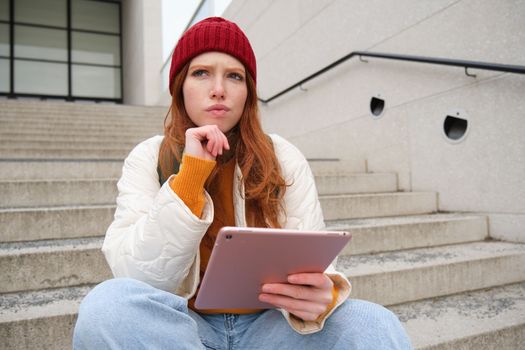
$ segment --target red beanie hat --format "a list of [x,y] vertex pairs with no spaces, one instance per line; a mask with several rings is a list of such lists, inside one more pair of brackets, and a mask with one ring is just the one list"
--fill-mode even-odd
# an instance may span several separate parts
[[199,22],[188,29],[179,40],[173,52],[169,78],[169,84],[170,94],[174,77],[182,66],[195,57],[202,53],[210,51],[218,51],[226,53],[238,59],[245,67],[256,82],[256,62],[254,53],[247,37],[236,24],[221,17],[210,17]]

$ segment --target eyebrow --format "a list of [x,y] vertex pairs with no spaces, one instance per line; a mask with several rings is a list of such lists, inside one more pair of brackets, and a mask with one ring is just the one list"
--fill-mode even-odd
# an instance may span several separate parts
[[[199,68],[203,68],[210,69],[214,67],[214,65],[210,64],[203,64],[197,63],[195,64],[191,64],[189,68],[190,69]],[[246,71],[244,67],[242,66],[228,66],[227,65],[226,70],[240,72],[244,74],[245,74]]]

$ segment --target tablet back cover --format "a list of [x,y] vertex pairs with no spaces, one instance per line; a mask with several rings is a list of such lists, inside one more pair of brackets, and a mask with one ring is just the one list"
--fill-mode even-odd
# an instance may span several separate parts
[[352,236],[346,232],[308,232],[291,230],[225,227],[219,233],[204,277],[198,293],[195,305],[198,309],[272,308],[273,306],[258,300],[262,284],[274,282],[286,282],[288,274],[307,272],[323,272],[330,264],[344,247]]

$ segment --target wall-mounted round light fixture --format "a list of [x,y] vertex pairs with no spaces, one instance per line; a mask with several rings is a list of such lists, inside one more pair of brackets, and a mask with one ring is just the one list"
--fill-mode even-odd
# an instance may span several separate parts
[[459,143],[463,141],[466,137],[469,131],[469,127],[468,116],[466,112],[458,109],[459,110],[454,110],[450,113],[447,114],[443,122],[443,129],[442,127],[443,134],[448,142],[453,143]]
[[370,110],[372,114],[372,118],[377,119],[381,118],[385,105],[385,101],[381,96],[380,94],[377,95],[371,98],[370,103]]

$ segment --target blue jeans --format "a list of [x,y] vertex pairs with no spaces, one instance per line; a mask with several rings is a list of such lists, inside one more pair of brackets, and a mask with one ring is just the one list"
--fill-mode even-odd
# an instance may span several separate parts
[[95,287],[85,298],[81,304],[73,338],[74,349],[148,349],[270,349],[274,350],[291,349],[375,349],[412,349],[405,331],[395,315],[380,305],[358,300],[348,300],[335,311],[326,322],[322,331],[308,335],[300,335],[290,327],[281,313],[275,310],[269,310],[247,315],[225,314],[206,315],[197,313],[187,308],[187,301],[179,296],[154,288],[143,282],[126,278],[107,280]]

